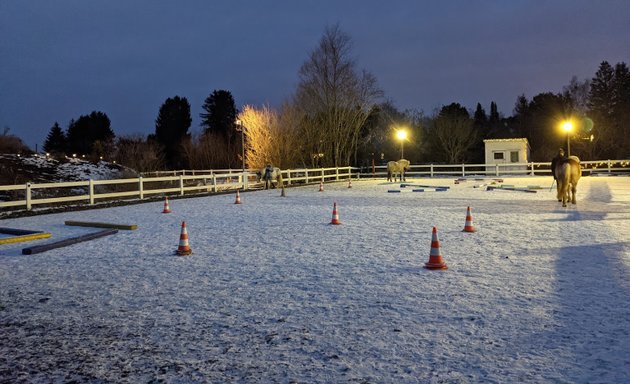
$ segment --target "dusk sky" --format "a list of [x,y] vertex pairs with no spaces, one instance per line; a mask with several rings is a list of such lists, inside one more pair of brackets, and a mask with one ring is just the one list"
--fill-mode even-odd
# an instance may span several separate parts
[[159,108],[166,99],[177,95],[187,98],[191,104],[192,132],[198,132],[203,101],[214,89],[230,90],[240,110],[244,104],[277,106],[292,95],[297,84],[299,68],[316,47],[326,27],[337,23],[353,40],[353,53],[359,68],[374,73],[387,98],[400,109],[416,109],[428,115],[441,106],[455,101],[472,110],[479,101],[488,113],[491,100],[496,102],[501,113],[509,116],[520,93],[530,98],[542,92],[561,92],[574,75],[580,80],[593,77],[601,61],[630,63],[630,0],[482,1],[330,1],[326,0],[240,1],[172,1],[0,0],[0,127],[21,138],[31,149],[39,148],[56,120],[65,130],[70,120],[94,111],[106,112],[117,136],[153,133]]

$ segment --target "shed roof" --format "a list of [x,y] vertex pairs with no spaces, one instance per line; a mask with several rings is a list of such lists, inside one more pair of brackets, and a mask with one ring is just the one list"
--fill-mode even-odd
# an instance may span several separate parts
[[525,138],[506,138],[504,139],[484,139],[483,141],[484,143],[489,142],[523,142],[528,144],[528,140]]

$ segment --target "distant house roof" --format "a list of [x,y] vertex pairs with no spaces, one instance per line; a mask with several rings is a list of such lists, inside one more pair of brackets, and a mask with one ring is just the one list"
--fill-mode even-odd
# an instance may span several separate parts
[[524,142],[528,144],[528,140],[525,138],[507,138],[505,139],[484,139],[483,141],[484,143],[489,142]]

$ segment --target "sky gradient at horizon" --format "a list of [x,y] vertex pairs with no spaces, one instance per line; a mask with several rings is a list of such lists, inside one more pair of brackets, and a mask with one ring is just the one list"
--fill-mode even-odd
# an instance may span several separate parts
[[55,121],[65,129],[70,121],[95,110],[107,113],[117,136],[152,133],[160,105],[175,94],[187,98],[191,105],[192,132],[198,132],[203,101],[214,89],[230,90],[239,109],[245,104],[278,106],[292,95],[298,82],[298,69],[316,47],[326,27],[336,23],[353,39],[353,53],[359,68],[373,72],[388,99],[401,110],[414,109],[429,114],[441,106],[455,101],[472,110],[479,101],[488,113],[491,100],[496,102],[501,113],[511,115],[516,98],[523,93],[528,99],[542,92],[561,92],[574,75],[581,80],[593,77],[602,60],[613,64],[630,61],[630,2],[626,1],[435,1],[301,1],[233,2],[99,1],[61,0],[56,2],[4,0],[0,5],[0,127],[7,127],[33,149],[41,145]]

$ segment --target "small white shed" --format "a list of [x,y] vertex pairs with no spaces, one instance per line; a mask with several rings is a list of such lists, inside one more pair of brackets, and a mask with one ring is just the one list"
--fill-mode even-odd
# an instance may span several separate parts
[[[484,139],[485,149],[485,162],[487,165],[494,164],[505,164],[518,163],[522,165],[508,166],[501,166],[501,171],[527,171],[527,164],[530,159],[530,147],[527,138],[512,138],[510,139]],[[496,167],[487,167],[486,171],[494,171]]]

